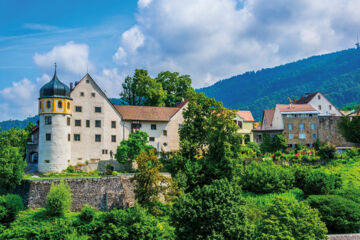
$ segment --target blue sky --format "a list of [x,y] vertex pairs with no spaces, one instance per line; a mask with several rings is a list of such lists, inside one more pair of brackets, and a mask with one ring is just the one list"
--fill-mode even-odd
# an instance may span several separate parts
[[116,1],[74,0],[50,1],[0,0],[0,112],[0,120],[19,119],[35,115],[39,88],[53,75],[53,63],[57,61],[59,78],[66,83],[77,81],[88,71],[110,97],[116,97],[121,90],[121,84],[126,76],[133,73],[135,68],[145,68],[154,76],[161,71],[168,70],[192,75],[194,87],[207,86],[221,79],[248,71],[274,66],[316,54],[321,54],[353,47],[357,34],[360,30],[360,2],[356,0],[187,0],[126,0]]

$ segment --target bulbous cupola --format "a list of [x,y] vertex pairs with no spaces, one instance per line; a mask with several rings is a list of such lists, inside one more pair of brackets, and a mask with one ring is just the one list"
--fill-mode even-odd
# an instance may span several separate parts
[[52,80],[44,85],[40,90],[40,98],[58,97],[63,98],[70,98],[70,88],[63,83],[59,80],[56,74],[56,69],[53,77]]

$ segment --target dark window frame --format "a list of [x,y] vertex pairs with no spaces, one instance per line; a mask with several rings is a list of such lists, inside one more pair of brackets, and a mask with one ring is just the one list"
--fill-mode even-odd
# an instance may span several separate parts
[[75,106],[75,112],[82,112],[82,106]]
[[75,124],[76,127],[81,127],[81,120],[77,119],[76,119],[74,124]]
[[101,142],[101,134],[95,134],[95,142]]
[[[95,127],[100,128],[101,128],[101,120],[95,120]],[[98,123],[99,123],[99,124],[98,125]]]

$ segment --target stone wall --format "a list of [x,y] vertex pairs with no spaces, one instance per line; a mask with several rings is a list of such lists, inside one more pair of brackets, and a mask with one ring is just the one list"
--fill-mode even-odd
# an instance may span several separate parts
[[360,234],[344,234],[340,235],[340,234],[338,235],[328,235],[328,240],[360,240]]
[[[106,210],[114,208],[126,208],[132,206],[134,203],[135,198],[134,191],[134,184],[130,179],[134,174],[120,174],[122,175],[97,178],[84,178],[64,179],[64,181],[68,183],[71,189],[73,201],[71,211],[78,211],[85,205],[89,205],[101,210]],[[15,191],[15,193],[20,195],[23,199],[26,206],[36,209],[46,207],[46,196],[50,189],[52,183],[56,184],[60,182],[60,179],[38,179],[36,180],[24,180],[22,184]]]

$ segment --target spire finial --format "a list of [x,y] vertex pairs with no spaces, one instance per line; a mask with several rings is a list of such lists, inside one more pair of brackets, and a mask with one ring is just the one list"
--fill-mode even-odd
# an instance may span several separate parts
[[356,45],[356,49],[360,49],[359,36],[359,34],[357,34],[357,41],[355,45]]
[[54,65],[55,67],[55,76],[56,74],[56,70],[57,66],[55,61]]

